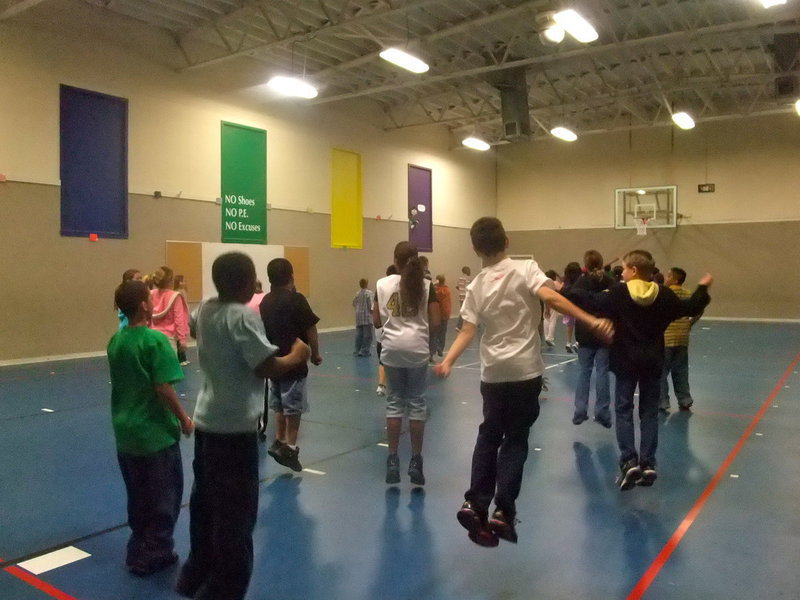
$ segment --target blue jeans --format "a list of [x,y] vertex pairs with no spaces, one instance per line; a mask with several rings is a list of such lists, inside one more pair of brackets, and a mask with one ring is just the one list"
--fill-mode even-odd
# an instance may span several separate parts
[[611,417],[610,410],[609,359],[609,349],[604,347],[594,348],[580,345],[578,349],[578,355],[580,371],[575,393],[575,402],[574,416],[587,417],[591,375],[594,366],[596,373],[596,385],[595,420],[610,423]]
[[[620,463],[638,459],[639,464],[655,466],[655,457],[658,441],[658,408],[660,388],[660,374],[634,375],[616,373],[615,394],[616,434],[621,455]],[[633,414],[634,406],[634,394],[638,383],[639,391],[640,443],[638,456],[636,450]]]
[[661,379],[660,408],[666,409],[670,408],[668,380],[667,379],[671,372],[674,392],[679,406],[687,408],[693,404],[693,400],[690,392],[688,376],[689,375],[688,346],[676,346],[674,347],[665,347],[665,359]]
[[539,415],[539,395],[542,385],[542,376],[531,380],[496,383],[481,382],[480,388],[483,399],[483,422],[480,426],[473,454],[470,489],[465,493],[465,499],[473,503],[481,511],[487,511],[493,496],[497,507],[510,517],[516,514],[515,502],[520,492],[524,466],[528,453],[528,439],[530,428]]
[[427,421],[428,412],[425,394],[427,383],[427,364],[411,368],[384,366],[388,391],[386,399],[386,418],[400,418],[407,416],[409,420]]
[[373,325],[356,325],[355,352],[356,356],[370,356],[370,349],[372,342],[372,337]]

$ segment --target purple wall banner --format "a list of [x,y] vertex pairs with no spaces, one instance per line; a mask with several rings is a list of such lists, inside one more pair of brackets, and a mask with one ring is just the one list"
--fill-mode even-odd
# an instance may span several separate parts
[[412,165],[408,165],[408,208],[409,230],[409,241],[413,244],[422,252],[432,252],[432,169]]

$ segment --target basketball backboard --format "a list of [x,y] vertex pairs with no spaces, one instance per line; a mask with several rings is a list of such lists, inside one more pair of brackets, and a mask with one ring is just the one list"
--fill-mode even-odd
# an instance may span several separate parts
[[635,229],[642,219],[647,219],[647,228],[675,228],[677,223],[677,186],[656,186],[658,187],[624,188],[615,190],[615,229]]

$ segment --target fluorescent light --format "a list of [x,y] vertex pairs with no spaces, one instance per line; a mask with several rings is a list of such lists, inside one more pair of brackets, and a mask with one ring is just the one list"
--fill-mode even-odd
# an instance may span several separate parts
[[485,151],[490,149],[490,144],[478,138],[470,136],[462,140],[462,145],[469,148],[481,151]]
[[297,97],[309,99],[314,98],[318,95],[317,89],[312,85],[305,81],[295,77],[279,76],[274,76],[267,83],[268,87],[284,96]]
[[786,0],[761,0],[762,4],[765,8],[770,8],[774,6],[783,5],[786,3]]
[[396,65],[415,73],[423,73],[428,71],[429,67],[425,62],[414,56],[404,51],[397,48],[389,48],[379,53],[380,57]]
[[543,36],[546,40],[555,44],[562,42],[565,36],[565,32],[563,28],[559,25],[553,25],[548,27],[541,32],[540,37]]
[[555,13],[554,18],[557,24],[578,41],[582,43],[588,43],[598,39],[598,35],[593,26],[574,10],[570,9]]
[[645,195],[646,193],[647,192],[643,189],[639,189],[635,192],[639,195]]
[[672,119],[677,126],[681,128],[686,130],[691,129],[695,127],[695,122],[689,114],[685,112],[677,112],[672,115]]
[[795,107],[796,112],[800,115],[800,100],[797,100],[794,105]]
[[577,135],[570,130],[564,127],[559,126],[551,129],[550,133],[554,136],[565,141],[571,142],[577,140]]

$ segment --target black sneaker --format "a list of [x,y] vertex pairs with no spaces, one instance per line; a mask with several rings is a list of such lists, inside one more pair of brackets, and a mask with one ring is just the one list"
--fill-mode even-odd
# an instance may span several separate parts
[[462,505],[461,509],[457,512],[457,519],[462,526],[467,530],[469,539],[480,546],[489,547],[496,547],[499,543],[499,539],[497,535],[489,529],[487,521],[488,511],[480,510],[471,501],[465,501]]
[[299,460],[299,447],[292,449],[286,444],[282,444],[278,450],[272,455],[278,463],[291,469],[296,472],[302,471],[302,466]]
[[641,473],[641,478],[637,481],[637,485],[641,486],[646,487],[652,486],[657,478],[657,473],[654,466],[647,464],[640,465]]
[[423,472],[423,460],[421,455],[416,455],[411,458],[409,465],[408,474],[413,485],[418,485],[420,486],[425,484],[425,478]]
[[170,567],[178,562],[178,555],[174,552],[169,553],[171,554],[161,557],[142,562],[135,562],[127,564],[128,571],[135,576],[144,577],[158,572]]
[[283,446],[283,442],[276,439],[272,444],[267,451],[268,455],[280,463],[279,457],[279,449]]
[[580,425],[584,422],[588,420],[588,416],[585,414],[581,415],[575,414],[572,419],[572,423],[575,425]]
[[620,466],[620,474],[616,482],[618,484],[620,491],[626,491],[632,489],[637,483],[641,479],[642,471],[635,459],[631,459]]
[[601,417],[596,417],[593,420],[609,430],[612,426],[612,423],[610,419],[600,418]]
[[499,538],[517,544],[518,538],[515,526],[518,521],[514,516],[509,516],[501,510],[497,509],[488,523],[489,529]]
[[552,340],[546,339],[545,342],[548,348],[549,347],[554,347],[555,345],[554,341]]
[[571,345],[570,344],[566,344],[565,349],[567,353],[573,353],[573,350]]
[[399,458],[397,454],[390,454],[387,458],[386,473],[385,483],[390,484],[396,484],[400,482],[399,462]]
[[686,405],[683,404],[679,404],[679,409],[680,411],[691,412],[691,408],[692,404],[691,403]]

